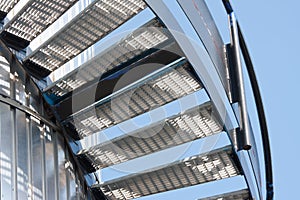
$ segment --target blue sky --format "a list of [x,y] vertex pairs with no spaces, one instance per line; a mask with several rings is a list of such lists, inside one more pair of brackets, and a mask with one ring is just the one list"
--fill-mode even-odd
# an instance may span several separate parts
[[297,152],[300,138],[298,124],[300,108],[299,103],[300,92],[299,88],[300,60],[299,62],[300,32],[299,20],[300,18],[299,10],[300,2],[293,0],[284,1],[274,0],[269,0],[261,1],[256,0],[252,1],[234,1],[235,8],[246,37],[253,59],[263,96],[269,127],[273,161],[275,189],[275,199],[299,199],[299,183],[300,175],[297,171],[296,167],[300,165],[300,157]]
[[[300,175],[297,171],[300,161],[300,157],[297,153],[300,139],[298,124],[300,108],[299,103],[300,96],[299,83],[300,66],[299,53],[300,42],[299,38],[300,34],[300,28],[299,24],[300,14],[299,10],[300,2],[295,0],[280,1],[278,0],[267,0],[261,1],[257,0],[247,1],[239,1],[231,1],[238,18],[254,63],[262,94],[266,112],[270,135],[273,160],[273,167],[275,190],[275,199],[299,199],[299,185]],[[222,23],[223,14],[217,14],[220,5],[219,1],[214,1],[208,0],[207,3],[211,9],[216,9],[215,16],[219,26],[227,26]]]

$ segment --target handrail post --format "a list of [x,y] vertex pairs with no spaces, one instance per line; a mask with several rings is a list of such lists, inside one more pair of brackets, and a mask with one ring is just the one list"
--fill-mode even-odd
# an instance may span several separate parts
[[236,17],[230,5],[231,4],[225,4],[226,10],[228,14],[228,17],[230,29],[231,46],[233,59],[231,60],[233,61],[236,83],[236,90],[234,90],[238,93],[236,94],[239,105],[240,121],[240,130],[238,134],[239,134],[241,139],[239,140],[240,144],[239,143],[239,148],[243,150],[250,150],[252,146],[251,143],[250,127],[249,120],[247,105],[245,88],[243,71],[240,52],[239,36]]

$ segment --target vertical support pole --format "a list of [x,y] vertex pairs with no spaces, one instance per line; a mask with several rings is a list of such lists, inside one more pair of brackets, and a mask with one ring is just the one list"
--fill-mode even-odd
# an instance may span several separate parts
[[57,132],[53,131],[52,127],[51,130],[53,134],[53,138],[54,152],[54,168],[55,174],[54,172],[55,176],[55,200],[59,200],[59,174],[60,170],[59,172],[58,154],[58,143]]
[[[12,189],[12,198],[17,200],[17,157],[18,157],[17,152],[17,139],[16,120],[16,111],[14,107],[12,106],[10,106],[11,119],[12,125],[12,133],[11,131],[12,137],[12,164],[11,168],[12,176],[11,178],[12,184],[11,183]],[[16,99],[16,84],[17,78],[16,74],[11,71],[10,74],[10,95],[11,99]]]
[[11,179],[12,181],[13,199],[17,200],[18,198],[17,191],[18,193],[18,187],[17,182],[18,184],[17,178],[17,174],[18,174],[17,170],[18,166],[18,162],[17,157],[18,159],[17,142],[17,132],[16,114],[16,110],[15,108],[11,106],[10,113],[11,111],[12,128],[12,175]]
[[33,196],[32,197],[33,192],[32,187],[32,140],[31,142],[32,134],[32,125],[30,115],[27,115],[26,113],[26,132],[28,140],[27,141],[27,155],[28,159],[27,163],[28,167],[28,190],[27,192],[28,196],[28,200],[32,200]]
[[71,196],[70,191],[70,163],[67,146],[65,145],[64,149],[65,155],[65,162],[64,166],[66,173],[66,186],[67,196],[67,200],[68,200],[72,199],[69,197]]
[[223,0],[224,5],[225,5],[228,16],[230,29],[231,47],[233,59],[234,71],[235,71],[236,83],[237,99],[239,104],[240,122],[240,133],[237,133],[241,136],[239,141],[240,143],[239,148],[245,150],[250,150],[251,148],[251,144],[250,127],[247,107],[244,80],[242,65],[240,51],[240,47],[238,34],[237,21],[234,13],[229,3],[228,5],[226,0]]
[[41,137],[41,144],[42,150],[41,154],[42,164],[42,188],[43,200],[46,200],[46,195],[47,183],[46,166],[46,157],[45,138],[46,132],[45,128],[45,124],[44,123],[40,123],[41,128],[40,126],[41,133],[40,131]]

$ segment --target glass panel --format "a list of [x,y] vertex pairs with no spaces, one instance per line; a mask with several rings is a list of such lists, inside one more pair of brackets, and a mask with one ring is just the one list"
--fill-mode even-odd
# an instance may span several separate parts
[[76,187],[75,174],[75,170],[73,165],[70,161],[69,164],[70,162],[69,171],[69,188],[70,192],[69,190],[70,195],[69,199],[72,200],[76,200],[77,196],[76,198]]
[[17,184],[18,190],[18,199],[27,199],[28,197],[28,187],[29,181],[28,170],[29,172],[28,165],[28,138],[26,130],[26,118],[25,113],[22,112],[18,110],[16,110],[16,119],[17,143],[18,161],[17,174],[17,178],[18,186]]
[[9,106],[2,103],[0,103],[0,184],[1,200],[6,200],[12,199],[12,186],[13,188],[12,179],[12,135],[11,133],[12,127],[11,112]]
[[17,78],[15,83],[16,85],[16,100],[24,105],[25,103],[25,87],[21,80]]
[[65,163],[66,159],[65,158],[64,146],[65,146],[63,138],[61,135],[57,134],[58,142],[57,140],[58,148],[57,146],[58,152],[58,159],[59,179],[58,183],[59,191],[59,199],[67,199],[67,185]]
[[56,195],[55,194],[55,174],[56,172],[54,166],[54,151],[53,134],[51,130],[47,125],[45,131],[46,131],[45,142],[45,150],[46,168],[46,199],[53,200],[51,199],[55,199]]
[[35,111],[39,113],[41,112],[41,107],[39,99],[40,99],[38,95],[36,94],[30,93],[30,108]]
[[42,147],[41,134],[39,122],[34,118],[32,118],[32,160],[33,184],[32,182],[33,188],[33,196],[35,200],[42,200],[43,192],[43,185],[42,181],[43,177],[42,163],[42,151],[43,151]]
[[78,174],[76,174],[76,177],[75,181],[76,179],[77,189],[76,187],[77,193],[77,198],[80,199],[88,199],[86,195],[86,192],[84,190],[83,185],[81,181],[78,176]]
[[9,64],[5,58],[1,56],[0,57],[0,94],[2,94],[6,96],[10,96],[10,68]]

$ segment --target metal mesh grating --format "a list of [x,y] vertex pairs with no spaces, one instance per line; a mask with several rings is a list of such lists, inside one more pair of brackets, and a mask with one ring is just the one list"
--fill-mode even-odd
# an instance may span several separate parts
[[35,38],[64,13],[67,9],[79,0],[67,0],[69,1],[55,0],[50,1],[48,0],[30,0],[16,16],[12,21],[8,23],[4,30],[10,33],[31,42]]
[[236,166],[232,157],[233,156],[231,151],[228,147],[227,149],[218,149],[206,155],[201,155],[188,158],[183,161],[169,164],[169,165],[143,173],[133,175],[114,180],[98,185],[92,187],[100,187],[101,189],[108,198],[112,200],[125,200],[172,190],[186,187],[208,182],[237,176],[239,173],[238,167]]
[[20,1],[18,0],[2,0],[0,3],[0,11],[7,13],[14,7],[14,5],[18,3]]
[[211,105],[207,104],[196,108],[183,114],[167,120],[161,124],[160,124],[140,130],[133,134],[118,138],[107,143],[101,144],[88,149],[79,154],[79,157],[86,156],[85,160],[89,160],[93,164],[95,169],[102,168],[128,161],[129,160],[155,152],[174,146],[182,144],[196,139],[206,137],[222,131],[222,126],[218,121],[211,111]]
[[189,64],[185,61],[177,64],[175,69],[169,67],[165,72],[161,72],[155,76],[152,76],[141,85],[135,85],[135,87],[127,90],[127,91],[112,97],[110,101],[104,103],[94,107],[90,107],[68,118],[63,124],[70,122],[82,138],[96,132],[122,122],[136,116],[144,113],[152,109],[160,106],[201,89],[202,87],[196,77],[191,73]]
[[26,59],[43,67],[51,71],[53,71],[86,49],[112,31],[146,7],[146,6],[142,0],[97,0],[79,14],[79,17],[75,18],[41,46],[32,54],[27,57]]
[[76,70],[68,74],[45,89],[48,94],[53,94],[60,97],[78,88],[88,82],[98,78],[104,73],[128,61],[129,60],[134,58],[144,52],[161,44],[169,39],[169,35],[166,34],[163,29],[159,28],[163,26],[156,20],[153,20],[142,27],[108,49],[83,65]]
[[238,191],[230,193],[228,193],[211,197],[200,199],[198,200],[249,200],[251,199],[249,195],[249,191],[245,189],[245,190]]

